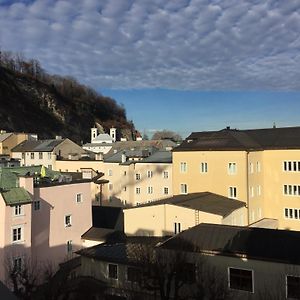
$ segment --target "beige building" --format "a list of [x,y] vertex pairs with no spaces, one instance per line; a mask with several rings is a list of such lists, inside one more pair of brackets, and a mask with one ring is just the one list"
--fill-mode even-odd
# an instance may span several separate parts
[[28,139],[28,134],[22,133],[8,133],[1,131],[0,136],[0,155],[11,155],[11,150],[20,143]]
[[56,170],[56,164],[57,160],[64,159],[78,159],[82,157],[87,155],[86,151],[84,150],[78,145],[72,141],[66,138],[66,139],[35,140],[24,141],[12,149],[12,157],[21,160],[21,166],[26,166],[43,165],[50,169]]
[[218,195],[207,192],[195,193],[184,195],[178,195],[170,198],[130,208],[124,210],[124,227],[126,235],[147,236],[167,236],[175,234],[204,222],[218,224],[241,225],[246,225],[247,221],[247,211],[245,207],[245,203],[240,201],[231,199]]
[[277,128],[250,130],[233,130],[229,128],[220,131],[202,132],[193,133],[178,147],[173,150],[173,194],[181,194],[208,191],[245,202],[248,208],[248,224],[254,223],[263,218],[278,219],[279,228],[300,230],[300,206],[299,202],[300,192],[300,127],[292,127],[288,128]]
[[162,150],[151,153],[145,150],[128,150],[126,151],[120,151],[104,160],[104,170],[106,177],[104,178],[109,180],[107,187],[107,192],[108,198],[111,204],[117,204],[119,203],[125,206],[136,206],[156,200],[163,199],[172,195],[172,156],[171,152]]

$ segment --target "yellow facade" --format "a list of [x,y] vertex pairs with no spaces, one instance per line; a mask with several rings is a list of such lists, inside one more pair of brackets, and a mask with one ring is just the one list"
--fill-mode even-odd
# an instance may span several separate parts
[[[300,230],[300,150],[286,149],[276,150],[246,151],[242,150],[230,151],[183,151],[173,152],[173,189],[174,195],[183,193],[182,188],[182,184],[186,184],[188,194],[189,193],[208,191],[246,202],[248,209],[248,223],[251,224],[263,218],[269,218],[278,219],[280,229],[285,229]],[[284,171],[284,162],[291,164],[291,171]],[[285,195],[285,187],[291,191],[291,195]],[[232,188],[236,188],[236,194],[234,195]],[[230,168],[232,164],[236,164],[234,168]]]

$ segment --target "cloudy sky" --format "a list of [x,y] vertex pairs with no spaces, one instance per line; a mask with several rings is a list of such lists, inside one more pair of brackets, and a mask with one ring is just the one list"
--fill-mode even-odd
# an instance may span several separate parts
[[[80,81],[93,87],[104,94],[115,97],[118,102],[124,103],[130,117],[139,120],[137,126],[141,129],[150,130],[149,122],[155,115],[157,127],[171,127],[179,132],[184,130],[176,125],[176,121],[164,122],[164,116],[168,115],[167,102],[173,101],[172,107],[176,109],[173,114],[174,118],[186,118],[185,123],[190,121],[182,111],[183,107],[201,113],[203,106],[211,105],[210,110],[212,114],[205,117],[210,127],[223,125],[228,119],[213,119],[213,111],[217,108],[240,107],[244,123],[236,122],[237,126],[257,127],[267,120],[258,118],[254,120],[248,118],[243,106],[252,101],[263,108],[255,114],[260,115],[272,100],[279,112],[268,119],[268,124],[278,118],[284,107],[290,112],[290,117],[282,121],[282,125],[291,125],[295,108],[299,108],[300,96],[300,0],[294,0],[152,0],[73,0],[57,1],[53,0],[17,1],[0,0],[0,46],[2,50],[22,51],[27,58],[37,58],[49,73],[74,76]],[[283,106],[283,98],[292,103],[292,107]],[[196,127],[185,125],[193,130],[202,130],[201,123]]]

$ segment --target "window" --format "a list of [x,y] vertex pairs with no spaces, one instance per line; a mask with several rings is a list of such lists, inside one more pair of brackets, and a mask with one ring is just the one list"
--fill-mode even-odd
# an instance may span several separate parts
[[126,192],[127,191],[127,187],[125,186],[124,185],[123,191]]
[[175,222],[174,225],[174,233],[176,234],[181,232],[181,223],[177,222]]
[[147,171],[147,176],[148,178],[152,178],[153,176],[153,171]]
[[39,200],[35,200],[33,203],[34,208],[35,212],[36,210],[40,210],[40,201]]
[[261,187],[259,184],[257,187],[257,196],[260,196],[261,194]]
[[163,190],[163,194],[168,195],[169,193],[169,188],[168,187],[164,187]]
[[79,194],[76,194],[76,203],[81,203],[83,200],[82,194],[81,193],[77,193]]
[[284,214],[285,218],[290,219],[294,219],[298,220],[299,219],[300,221],[300,209],[296,208],[284,208]]
[[169,172],[168,171],[164,171],[163,174],[163,178],[167,179],[168,177],[169,179]]
[[39,159],[43,159],[43,152],[39,152]]
[[288,299],[300,299],[300,278],[299,276],[295,276],[287,275],[286,278],[286,295]]
[[235,187],[229,187],[229,198],[236,199],[237,197],[237,188]]
[[259,161],[257,161],[256,164],[256,171],[259,172],[261,171],[261,166]]
[[113,174],[113,172],[110,168],[108,171],[108,176],[112,176]]
[[114,264],[108,264],[108,277],[114,279],[118,279],[118,266]]
[[138,282],[141,277],[141,270],[135,267],[127,267],[127,281],[134,282]]
[[19,216],[23,214],[23,209],[22,205],[15,205],[13,208],[14,212],[14,216]]
[[253,173],[254,171],[253,163],[250,163],[249,165],[249,169],[250,173]]
[[208,163],[206,162],[201,162],[200,168],[200,172],[203,173],[207,173],[208,171]]
[[141,193],[141,189],[138,187],[136,187],[136,194],[140,194]]
[[300,172],[300,161],[284,161],[283,164],[283,170],[287,172]]
[[148,194],[152,194],[153,192],[153,187],[152,186],[148,186],[147,190],[148,192]]
[[254,188],[252,185],[250,188],[250,196],[253,197],[254,197]]
[[289,195],[300,196],[300,185],[284,185],[283,190],[284,195]]
[[228,165],[228,174],[231,175],[235,175],[237,172],[237,167],[235,162],[230,162]]
[[14,227],[16,228],[12,228],[12,242],[17,242],[22,241],[22,227]]
[[188,189],[187,184],[180,184],[180,193],[183,194],[187,194],[188,193]]
[[12,265],[13,263],[13,271],[21,271],[22,269],[23,264],[22,259],[21,257],[15,257],[17,258],[13,258]]
[[181,162],[180,165],[180,173],[184,173],[187,172],[187,163],[185,162]]
[[253,293],[253,271],[251,270],[238,269],[234,268],[229,268],[229,288],[237,290],[240,290],[249,292]]
[[72,222],[71,217],[71,215],[66,215],[65,218],[65,227],[71,227],[72,225],[71,220]]
[[136,177],[136,180],[140,180],[141,178],[141,174],[137,173],[135,177]]
[[109,183],[108,187],[110,192],[111,191],[113,190],[113,184],[111,183]]
[[123,175],[126,176],[127,175],[127,171],[124,171]]
[[51,159],[52,157],[51,152],[48,152],[48,159]]
[[34,152],[31,152],[30,154],[30,158],[33,159],[34,159]]
[[25,153],[22,153],[22,159],[25,159]]
[[66,250],[67,250],[67,254],[73,253],[72,252],[72,240],[68,240],[70,241],[67,241]]

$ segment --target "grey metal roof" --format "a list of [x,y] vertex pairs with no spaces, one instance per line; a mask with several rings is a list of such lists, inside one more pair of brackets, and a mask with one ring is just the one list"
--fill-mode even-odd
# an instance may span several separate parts
[[172,197],[152,202],[140,205],[135,207],[127,208],[128,209],[135,209],[141,207],[153,206],[158,205],[166,204],[175,205],[182,207],[188,208],[214,214],[220,215],[224,217],[226,216],[235,210],[245,206],[245,202],[240,201],[232,199],[216,194],[209,192],[201,192],[199,193],[192,193],[184,195],[176,195]]
[[113,146],[109,153],[110,154],[114,153],[114,151],[127,150],[134,149],[136,150],[149,149],[153,147],[157,149],[166,150],[166,148],[172,148],[176,147],[177,144],[170,140],[143,140],[139,141],[120,141],[113,143]]
[[169,151],[160,150],[153,153],[153,154],[145,158],[141,161],[138,162],[143,163],[172,163],[172,153]]
[[53,149],[64,141],[66,140],[64,139],[51,139],[47,140],[31,140],[25,141],[21,143],[12,149],[12,152],[49,152],[53,151]]
[[162,248],[173,249],[192,252],[211,252],[219,255],[242,256],[249,258],[260,260],[273,261],[291,264],[300,264],[300,231],[280,230],[276,229],[254,228],[203,223],[178,234],[160,245]]
[[283,128],[278,128],[256,129],[247,130],[225,129],[219,131],[199,132],[194,132],[180,145],[173,150],[174,152],[183,151],[216,150],[251,150],[278,149],[296,149],[300,148],[300,127],[287,127]]

